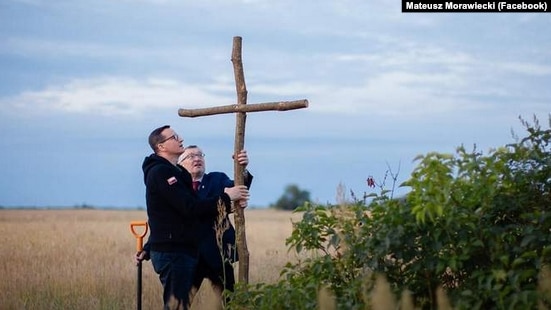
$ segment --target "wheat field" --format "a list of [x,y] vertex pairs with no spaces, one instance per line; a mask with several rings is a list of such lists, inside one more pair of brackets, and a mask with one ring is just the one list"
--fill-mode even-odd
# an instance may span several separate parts
[[[1,273],[0,290],[0,309],[136,309],[137,271],[133,258],[136,250],[136,239],[130,231],[130,221],[147,219],[145,211],[76,209],[66,210],[25,210],[5,209],[0,211],[0,240],[2,247],[0,254]],[[286,262],[296,260],[295,254],[286,250],[285,239],[292,233],[292,221],[300,220],[300,214],[268,209],[246,210],[246,223],[247,243],[250,254],[249,283],[271,283],[279,279],[279,273]],[[162,309],[161,285],[149,261],[142,264],[142,309]],[[209,283],[205,281],[193,302],[192,309],[216,309],[216,300]]]

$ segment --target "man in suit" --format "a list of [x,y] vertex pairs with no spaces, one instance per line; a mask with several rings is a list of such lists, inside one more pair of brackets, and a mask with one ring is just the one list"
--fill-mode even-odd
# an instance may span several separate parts
[[[193,285],[198,290],[204,278],[210,279],[215,290],[220,294],[225,290],[234,291],[235,279],[234,270],[232,265],[237,259],[235,230],[227,215],[216,225],[217,221],[207,220],[202,227],[204,236],[199,247],[199,264]],[[183,167],[190,173],[199,198],[206,199],[219,196],[224,190],[224,188],[234,186],[234,181],[229,178],[225,173],[219,172],[214,172],[206,173],[206,168],[205,155],[200,147],[190,144],[179,158],[179,164]],[[238,163],[246,167],[249,163],[246,150],[242,150],[237,157]],[[253,177],[246,168],[244,177],[245,185],[249,188],[251,184]],[[219,226],[221,226],[226,229],[222,233]],[[218,227],[218,233],[217,231],[215,225]]]

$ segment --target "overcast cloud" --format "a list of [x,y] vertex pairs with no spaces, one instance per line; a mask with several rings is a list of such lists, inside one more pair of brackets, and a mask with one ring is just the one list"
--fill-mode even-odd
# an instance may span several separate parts
[[178,108],[200,108],[235,103],[236,97],[231,54],[233,36],[243,37],[243,60],[249,103],[309,99],[308,109],[284,112],[250,113],[247,119],[246,145],[255,177],[250,205],[264,207],[276,201],[289,183],[310,191],[314,200],[333,203],[339,182],[358,194],[368,190],[364,179],[372,175],[380,184],[389,168],[398,173],[399,184],[408,178],[417,155],[433,151],[453,152],[458,145],[477,146],[483,151],[512,142],[511,130],[523,134],[518,117],[548,119],[551,88],[551,21],[546,14],[402,14],[400,1],[263,1],[77,0],[68,1],[5,0],[0,5],[0,134],[4,147],[0,157],[0,206],[71,206],[84,204],[102,207],[145,207],[141,162],[150,152],[146,138],[153,128],[170,123],[188,144],[200,144],[207,154],[207,169],[226,171],[231,177],[235,116],[221,115],[190,119],[178,117]]

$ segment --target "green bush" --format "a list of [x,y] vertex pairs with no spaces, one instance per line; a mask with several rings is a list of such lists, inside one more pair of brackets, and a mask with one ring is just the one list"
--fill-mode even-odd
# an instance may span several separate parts
[[291,249],[311,255],[295,264],[288,264],[281,274],[281,280],[274,284],[257,284],[253,286],[240,286],[233,295],[232,309],[314,309],[320,288],[327,287],[334,293],[337,309],[372,309],[372,291],[376,274],[384,274],[396,298],[404,291],[410,292],[415,305],[421,309],[436,309],[438,304],[437,290],[442,287],[455,309],[534,309],[550,307],[549,298],[541,293],[550,288],[542,288],[541,284],[550,279],[538,277],[551,260],[551,130],[541,128],[536,118],[532,124],[520,119],[529,134],[524,138],[516,139],[515,143],[489,151],[487,156],[475,149],[469,152],[461,145],[454,154],[430,153],[416,158],[418,164],[408,180],[401,185],[412,189],[403,199],[391,199],[384,190],[379,194],[368,195],[369,203],[363,200],[337,206],[323,206],[306,203],[295,211],[304,212],[302,221],[295,223],[294,230],[287,242]]

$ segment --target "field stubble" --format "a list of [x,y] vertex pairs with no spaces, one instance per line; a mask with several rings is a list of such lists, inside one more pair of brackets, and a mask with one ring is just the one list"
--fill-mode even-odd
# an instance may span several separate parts
[[[136,241],[129,228],[130,221],[146,219],[145,211],[91,210],[11,210],[0,210],[0,241],[3,246],[0,256],[0,268],[3,280],[0,284],[0,304],[2,309],[136,309],[137,268],[132,261],[136,249]],[[292,220],[298,221],[301,215],[288,212],[266,209],[246,210],[247,243],[250,254],[249,283],[273,283],[279,278],[279,273],[286,262],[296,260],[295,254],[286,250],[285,239],[292,233]],[[149,261],[143,263],[142,270],[142,309],[160,309],[162,304],[161,285]],[[192,309],[215,309],[216,296],[212,292],[209,281],[205,281],[195,298]]]

